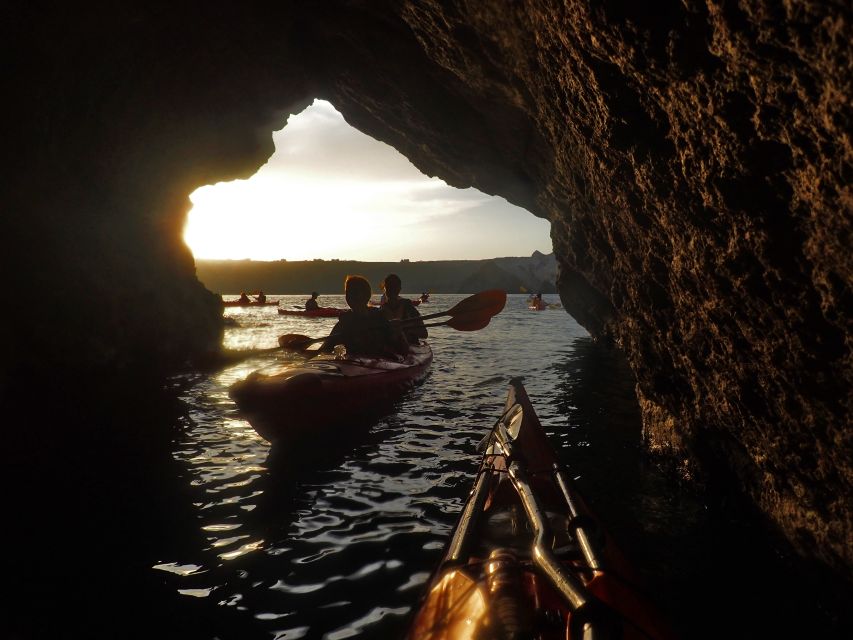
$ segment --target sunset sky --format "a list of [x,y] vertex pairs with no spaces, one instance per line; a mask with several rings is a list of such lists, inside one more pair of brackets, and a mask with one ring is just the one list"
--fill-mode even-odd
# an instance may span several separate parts
[[193,204],[183,236],[197,258],[274,260],[341,259],[372,261],[467,259],[529,255],[535,250],[550,254],[549,223],[505,201],[472,189],[456,190],[437,178],[425,177],[398,151],[350,127],[330,103],[319,100],[303,112],[290,118],[286,127],[272,135],[277,152],[251,179],[202,187],[190,195]]

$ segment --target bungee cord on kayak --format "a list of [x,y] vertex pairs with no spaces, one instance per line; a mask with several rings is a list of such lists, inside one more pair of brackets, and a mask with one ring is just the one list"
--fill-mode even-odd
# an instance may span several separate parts
[[519,379],[511,381],[504,412],[488,434],[483,459],[470,494],[407,634],[409,640],[451,640],[459,638],[528,638],[578,640],[622,638],[664,639],[673,637],[669,627],[644,594],[623,577],[629,567],[596,522],[593,515],[567,479]]

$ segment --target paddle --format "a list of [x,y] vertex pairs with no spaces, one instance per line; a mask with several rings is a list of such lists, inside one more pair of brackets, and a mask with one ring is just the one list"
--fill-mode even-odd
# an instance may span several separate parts
[[491,317],[487,317],[468,315],[451,318],[447,321],[432,323],[425,323],[424,327],[448,326],[459,331],[475,331],[483,328],[490,323]]
[[465,314],[482,314],[490,318],[491,317],[498,314],[504,308],[506,301],[506,294],[505,290],[495,289],[481,292],[464,299],[455,305],[448,311],[420,316],[420,320],[426,320],[444,316],[457,316]]
[[[447,326],[462,331],[476,331],[488,325],[491,318],[499,313],[504,308],[506,301],[506,292],[502,290],[488,290],[471,296],[461,301],[449,310],[396,322],[402,326],[444,316],[452,316],[448,321],[428,324],[424,326]],[[286,334],[279,337],[279,344],[281,348],[303,351],[311,344],[324,341],[330,336],[315,338],[299,334]]]

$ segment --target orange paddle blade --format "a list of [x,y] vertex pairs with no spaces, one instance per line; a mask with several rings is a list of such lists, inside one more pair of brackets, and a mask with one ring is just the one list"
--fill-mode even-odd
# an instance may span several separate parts
[[496,289],[481,292],[468,297],[458,303],[448,311],[430,314],[421,316],[420,320],[425,320],[445,316],[454,316],[475,314],[485,317],[491,317],[497,314],[504,308],[506,301],[506,292],[503,290]]
[[452,328],[461,331],[475,331],[483,328],[490,323],[491,316],[478,314],[471,314],[454,317],[443,323]]
[[488,314],[490,317],[500,312],[504,307],[506,303],[507,294],[504,290],[496,289],[481,292],[473,295],[459,302],[447,312],[448,315],[453,316],[472,313],[481,313]]

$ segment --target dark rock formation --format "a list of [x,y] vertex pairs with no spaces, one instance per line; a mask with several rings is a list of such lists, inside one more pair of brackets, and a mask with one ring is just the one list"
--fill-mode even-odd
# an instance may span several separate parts
[[15,9],[4,20],[11,133],[5,140],[16,161],[5,177],[6,272],[23,276],[10,294],[27,303],[49,298],[57,318],[46,327],[23,311],[3,314],[4,329],[18,339],[5,361],[9,372],[56,361],[103,368],[154,361],[167,366],[216,342],[216,304],[194,279],[192,260],[179,238],[189,192],[198,185],[252,174],[272,152],[270,133],[316,96],[330,100],[355,127],[396,147],[427,174],[503,197],[551,221],[563,303],[595,336],[620,344],[633,366],[649,446],[689,462],[686,468],[738,484],[801,551],[853,576],[851,404],[851,111],[851,11],[849,2],[715,1],[604,2],[354,2],[217,3],[156,9],[143,4],[107,11],[91,8]]

